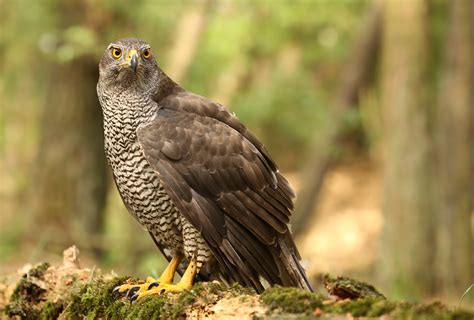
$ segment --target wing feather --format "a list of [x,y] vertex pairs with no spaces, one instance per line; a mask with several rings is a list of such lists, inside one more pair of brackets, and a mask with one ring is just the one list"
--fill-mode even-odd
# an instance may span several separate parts
[[[264,289],[259,277],[263,277],[271,284],[293,285],[310,288],[303,272],[291,270],[299,261],[285,261],[299,256],[287,226],[293,205],[294,193],[285,178],[279,173],[275,164],[262,144],[233,116],[222,106],[204,98],[182,91],[158,101],[159,108],[153,121],[137,130],[138,139],[147,160],[157,173],[161,183],[180,212],[201,234],[213,253],[228,281],[234,281],[253,286],[258,292]],[[283,240],[285,252],[280,249]]]

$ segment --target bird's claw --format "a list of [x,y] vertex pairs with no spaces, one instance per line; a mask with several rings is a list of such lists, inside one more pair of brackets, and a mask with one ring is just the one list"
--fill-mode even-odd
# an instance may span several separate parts
[[156,281],[152,282],[149,284],[147,291],[148,290],[149,290],[153,288],[154,287],[156,287],[160,285],[160,283]]
[[158,296],[162,295],[166,293],[176,293],[174,294],[180,293],[184,290],[187,289],[180,285],[167,284],[163,284],[161,285],[153,285],[152,289],[137,292],[130,297],[128,297],[131,302],[142,299],[143,298],[149,296],[157,295]]
[[[150,283],[146,283],[143,285],[137,285],[127,290],[126,295],[125,293],[125,298],[127,298],[132,302],[136,300],[140,293],[147,291],[151,289],[160,285],[160,283],[156,281]],[[163,291],[164,293],[164,288]]]
[[115,287],[114,288],[112,291],[112,294],[118,293],[120,289],[121,285],[119,285]]
[[125,293],[125,298],[127,298],[133,301],[131,298],[132,297],[137,294],[135,293],[140,290],[140,286],[135,286],[127,290],[126,295]]
[[[133,296],[129,297],[129,299],[132,303],[133,302],[147,295],[152,295],[150,294],[142,294],[146,291],[142,292],[139,292],[134,294]],[[162,294],[166,293],[166,289],[162,288],[159,292],[155,292],[152,294],[157,295],[164,295]]]
[[160,282],[150,277],[144,282],[140,282],[137,284],[126,283],[122,285],[117,286],[112,290],[112,294],[125,293],[124,297],[132,301],[136,300],[139,294],[147,291],[155,287],[160,286]]
[[170,263],[170,264],[159,278],[155,279],[151,277],[147,277],[146,281],[139,282],[139,284],[131,284],[129,280],[128,283],[124,284],[113,289],[113,292],[125,293],[125,298],[132,302],[143,298],[144,297],[155,295],[162,295],[165,293],[169,293],[178,294],[191,288],[193,284],[193,280],[196,274],[196,260],[191,261],[181,279],[177,284],[173,284],[173,276],[176,268],[181,260],[180,256],[175,256]]

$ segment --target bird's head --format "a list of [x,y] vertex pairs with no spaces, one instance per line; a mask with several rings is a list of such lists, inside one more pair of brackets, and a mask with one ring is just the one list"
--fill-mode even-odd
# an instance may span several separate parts
[[110,44],[105,51],[99,65],[100,81],[107,86],[128,87],[138,87],[144,90],[152,89],[147,87],[154,83],[153,78],[158,78],[160,74],[160,70],[158,66],[149,44],[141,40],[129,38],[131,39],[121,39]]

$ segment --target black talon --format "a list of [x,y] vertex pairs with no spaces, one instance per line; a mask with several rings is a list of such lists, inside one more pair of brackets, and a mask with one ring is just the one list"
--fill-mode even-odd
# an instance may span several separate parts
[[137,286],[135,287],[133,287],[128,290],[125,296],[127,298],[132,299],[136,294],[136,293],[139,289],[139,287]]
[[160,290],[159,296],[160,295],[161,295],[165,293],[166,291],[167,290],[164,289]]
[[136,300],[137,300],[137,299],[139,295],[140,294],[136,293],[128,299],[130,299],[130,302],[132,302]]
[[112,289],[112,294],[114,294],[118,292],[121,286],[121,285],[114,287],[113,291]]
[[159,286],[159,282],[153,282],[149,284],[148,289],[149,290],[153,288],[154,287],[155,287]]

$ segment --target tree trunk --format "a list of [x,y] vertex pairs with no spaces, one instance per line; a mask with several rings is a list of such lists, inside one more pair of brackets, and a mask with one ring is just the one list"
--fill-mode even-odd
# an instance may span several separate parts
[[[90,55],[82,54],[66,62],[52,62],[50,66],[51,71],[47,80],[47,92],[42,114],[40,128],[40,143],[34,186],[30,189],[34,196],[35,222],[47,231],[42,233],[44,242],[64,246],[64,243],[56,243],[57,239],[68,242],[75,241],[99,254],[101,247],[99,237],[102,232],[104,221],[103,215],[107,185],[106,167],[103,149],[103,135],[101,110],[98,102],[95,88],[98,76],[97,58]],[[61,14],[57,21],[63,30],[78,25],[89,28],[94,32],[98,32],[91,19],[92,13],[87,3],[80,1],[70,1],[58,4]]]
[[41,137],[38,159],[38,168],[35,186],[37,222],[50,230],[56,239],[72,240],[71,230],[77,235],[88,235],[76,239],[90,246],[95,247],[92,242],[101,234],[103,226],[103,213],[106,191],[106,169],[103,151],[103,136],[101,122],[101,113],[95,90],[95,84],[97,80],[97,68],[95,60],[84,56],[64,65],[53,64],[48,87],[50,91],[43,111]]
[[209,17],[209,13],[212,3],[210,0],[202,0],[190,6],[180,19],[177,25],[177,30],[175,34],[175,43],[170,53],[169,63],[167,67],[167,72],[175,82],[180,83],[184,81],[192,61],[195,56],[199,46],[201,38],[206,29]]
[[474,188],[474,170],[472,161],[473,139],[474,73],[473,51],[474,41],[474,3],[470,0],[454,0],[450,2],[449,30],[447,36],[443,78],[439,100],[437,124],[438,141],[439,177],[438,189],[439,195],[438,203],[439,217],[438,240],[438,261],[440,288],[444,293],[458,297],[474,280],[473,236],[471,226],[471,217],[473,210],[471,193]]
[[384,30],[382,48],[382,103],[384,162],[383,174],[384,182],[383,208],[385,216],[384,229],[382,233],[380,259],[380,274],[383,286],[398,297],[411,298],[419,297],[423,293],[429,294],[433,290],[434,218],[431,204],[432,196],[430,178],[431,171],[430,138],[428,127],[429,104],[427,100],[428,67],[427,62],[427,6],[424,0],[400,1],[391,0],[384,2]]

